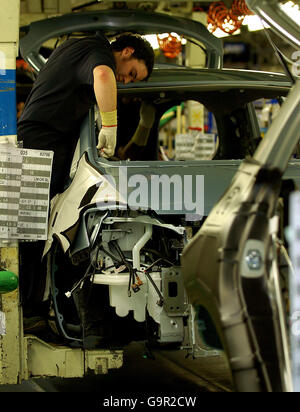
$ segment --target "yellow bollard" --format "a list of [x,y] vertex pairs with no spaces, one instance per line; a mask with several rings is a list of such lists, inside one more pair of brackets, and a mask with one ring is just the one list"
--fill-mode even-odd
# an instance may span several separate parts
[[[22,379],[23,363],[23,339],[22,312],[19,300],[19,288],[9,293],[3,294],[0,295],[0,310],[5,329],[0,333],[4,333],[0,337],[0,384],[15,384],[20,383]],[[15,242],[6,245],[2,243],[4,247],[0,247],[0,257],[1,267],[6,270],[10,271],[17,275],[19,271],[18,244],[19,243]]]

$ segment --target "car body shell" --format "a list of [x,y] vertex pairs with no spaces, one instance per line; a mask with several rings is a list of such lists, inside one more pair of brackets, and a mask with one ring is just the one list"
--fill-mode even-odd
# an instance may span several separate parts
[[[211,35],[201,23],[182,18],[156,13],[149,13],[137,10],[120,11],[112,10],[83,13],[75,13],[32,23],[23,29],[27,34],[20,40],[20,51],[25,60],[38,72],[46,62],[40,52],[42,45],[51,38],[73,33],[89,34],[101,29],[108,34],[117,34],[128,31],[138,32],[144,34],[175,31],[203,45],[207,52],[206,68],[198,69],[181,66],[161,65],[155,66],[153,73],[148,81],[125,85],[118,84],[118,96],[136,97],[146,99],[155,103],[159,115],[178,101],[196,100],[206,106],[216,115],[225,116],[240,108],[245,111],[251,135],[258,137],[259,128],[252,102],[261,98],[274,98],[287,95],[290,88],[289,78],[282,74],[240,70],[221,69],[223,52],[220,40]],[[98,156],[95,145],[93,110],[82,124],[80,140],[80,159],[99,182],[99,175],[113,176],[117,181],[119,167],[126,167],[128,175],[140,173],[146,176],[165,174],[169,176],[176,174],[183,176],[184,174],[204,176],[205,186],[203,206],[203,215],[207,216],[230,182],[242,159],[235,156],[209,161],[195,162],[185,162],[182,170],[182,162],[162,162],[157,160],[157,150],[153,141],[148,153],[152,152],[151,161],[123,162],[110,162]],[[69,195],[79,203],[95,182],[92,178],[90,183],[75,186],[73,182],[52,210],[48,243],[45,251],[49,250],[53,237],[58,236],[64,245],[64,250],[68,250],[69,243],[62,234],[75,226],[80,215],[77,207],[74,216],[66,206]],[[96,193],[89,204],[99,204],[100,199]],[[176,213],[184,215],[186,211],[180,210]],[[163,210],[156,210],[160,215]],[[295,171],[295,161],[292,169]],[[145,208],[152,206],[144,204]]]
[[[65,191],[52,200],[48,239],[46,243],[45,254],[50,251],[54,239],[59,239],[64,252],[69,251],[71,255],[90,246],[90,240],[85,229],[85,215],[88,211],[97,210],[103,213],[129,207],[128,198],[111,183],[120,181],[120,170],[126,170],[126,176],[141,175],[148,179],[154,176],[204,176],[204,193],[201,213],[206,219],[197,234],[185,248],[182,255],[182,266],[188,297],[197,312],[201,306],[209,312],[228,357],[236,387],[240,391],[284,390],[290,386],[282,375],[288,362],[282,355],[284,332],[279,338],[278,329],[278,309],[273,305],[268,288],[268,275],[265,271],[267,265],[253,275],[244,263],[250,248],[261,251],[265,263],[271,255],[269,221],[274,215],[279,194],[282,177],[300,183],[300,161],[291,158],[299,130],[299,83],[293,90],[289,77],[279,74],[240,70],[222,69],[222,51],[219,43],[198,25],[183,19],[155,15],[127,12],[120,12],[83,15],[83,24],[80,15],[68,16],[45,22],[34,23],[21,42],[22,55],[38,71],[44,63],[39,54],[39,46],[53,34],[61,35],[66,28],[68,33],[76,31],[88,32],[100,29],[99,20],[102,15],[102,29],[115,33],[131,30],[144,34],[154,31],[171,31],[171,21],[175,32],[192,37],[196,34],[197,40],[206,46],[207,54],[206,69],[196,69],[181,67],[157,66],[148,82],[118,86],[118,95],[146,99],[153,102],[157,110],[157,122],[166,109],[182,101],[195,100],[201,103],[213,113],[220,128],[220,148],[217,159],[206,161],[157,161],[157,142],[150,139],[153,150],[146,161],[113,161],[99,157],[96,149],[95,118],[93,108],[82,125],[79,143],[79,157],[77,170]],[[289,96],[280,113],[256,151],[255,140],[261,137],[253,104],[255,100],[263,98],[279,98]],[[146,224],[145,211],[155,212],[148,224],[161,226],[171,216],[163,208],[151,209],[153,204],[145,202],[140,218]],[[186,219],[187,210],[173,208],[175,215]],[[232,118],[239,122],[239,127],[243,134],[234,132]],[[196,190],[195,185],[191,190],[191,196]],[[182,228],[169,226],[174,231]]]

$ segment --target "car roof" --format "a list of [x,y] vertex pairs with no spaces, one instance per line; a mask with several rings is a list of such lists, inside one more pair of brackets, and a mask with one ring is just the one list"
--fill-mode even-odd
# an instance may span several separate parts
[[187,38],[190,38],[206,50],[207,56],[207,67],[216,68],[221,68],[223,60],[223,48],[222,41],[210,33],[202,23],[187,18],[171,16],[166,14],[143,11],[144,10],[101,10],[90,12],[65,14],[61,16],[33,22],[29,25],[21,28],[21,32],[27,33],[20,40],[20,49],[21,55],[37,72],[42,68],[45,63],[45,59],[41,56],[40,51],[41,46],[48,40],[67,34],[75,33],[90,34],[100,30],[109,35],[115,35],[126,32],[139,33],[140,35],[170,32],[175,32]]
[[126,85],[118,84],[119,90],[155,90],[168,89],[168,90],[181,88],[182,89],[194,87],[198,90],[213,90],[238,88],[263,89],[278,89],[284,92],[290,89],[291,83],[289,78],[285,74],[241,69],[231,69],[189,68],[177,66],[173,68],[167,67],[155,67],[151,76],[147,81],[132,83]]
[[132,95],[160,100],[183,98],[181,99],[196,98],[204,102],[221,93],[226,93],[232,104],[237,100],[247,102],[263,97],[270,98],[287,94],[291,85],[289,80],[285,75],[255,71],[232,69],[222,69],[223,61],[223,50],[222,41],[211,34],[203,24],[193,20],[169,15],[141,10],[100,10],[90,12],[66,14],[58,17],[33,22],[28,26],[21,28],[27,34],[20,39],[20,51],[23,58],[37,71],[41,69],[46,61],[40,53],[41,46],[48,40],[67,34],[87,35],[102,29],[106,34],[114,35],[129,31],[141,34],[149,34],[175,31],[179,34],[192,39],[205,48],[207,53],[207,68],[201,69],[165,64],[156,64],[150,79],[146,82],[140,82],[126,85],[118,84],[119,95]]
[[234,69],[217,69],[155,68],[151,76],[148,81],[126,84],[128,85],[118,84],[118,94],[122,96],[132,96],[158,103],[163,103],[169,100],[196,100],[202,103],[212,111],[217,112],[224,113],[224,107],[229,112],[242,105],[263,98],[272,99],[287,95],[291,88],[291,83],[289,78],[285,74]]

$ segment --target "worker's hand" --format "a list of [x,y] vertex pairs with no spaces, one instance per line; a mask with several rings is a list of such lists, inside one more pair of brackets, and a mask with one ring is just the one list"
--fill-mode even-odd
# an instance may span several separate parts
[[116,145],[117,135],[117,110],[110,112],[100,112],[102,123],[102,127],[99,134],[98,139],[98,143],[97,148],[99,151],[99,155],[105,157],[112,157],[114,154]]
[[115,151],[116,144],[117,138],[117,126],[108,127],[104,126],[102,126],[98,138],[98,143],[97,147],[100,156],[109,158],[113,156]]
[[155,115],[156,111],[154,106],[150,103],[145,101],[143,101],[140,110],[140,125],[148,129],[151,129],[154,123],[155,119]]
[[128,159],[126,147],[120,147],[118,150],[118,154],[117,154],[120,160],[126,160]]

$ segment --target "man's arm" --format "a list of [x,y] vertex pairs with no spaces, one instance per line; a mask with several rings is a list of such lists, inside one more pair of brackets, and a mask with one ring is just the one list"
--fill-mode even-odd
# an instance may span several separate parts
[[107,66],[102,65],[96,67],[93,72],[94,78],[94,90],[102,121],[102,127],[99,135],[97,148],[99,149],[102,156],[109,157],[113,156],[115,151],[117,131],[117,88],[116,79],[113,70]]
[[95,68],[93,72],[94,78],[94,90],[98,106],[99,106],[100,112],[111,112],[117,109],[117,88],[116,79],[113,71],[109,66],[100,65]]
[[144,146],[144,149],[147,145],[150,132],[155,122],[156,110],[154,106],[151,102],[143,101],[140,110],[140,119],[139,124],[136,130],[134,135],[131,139],[126,146],[119,149],[118,156],[123,160],[134,157]]

